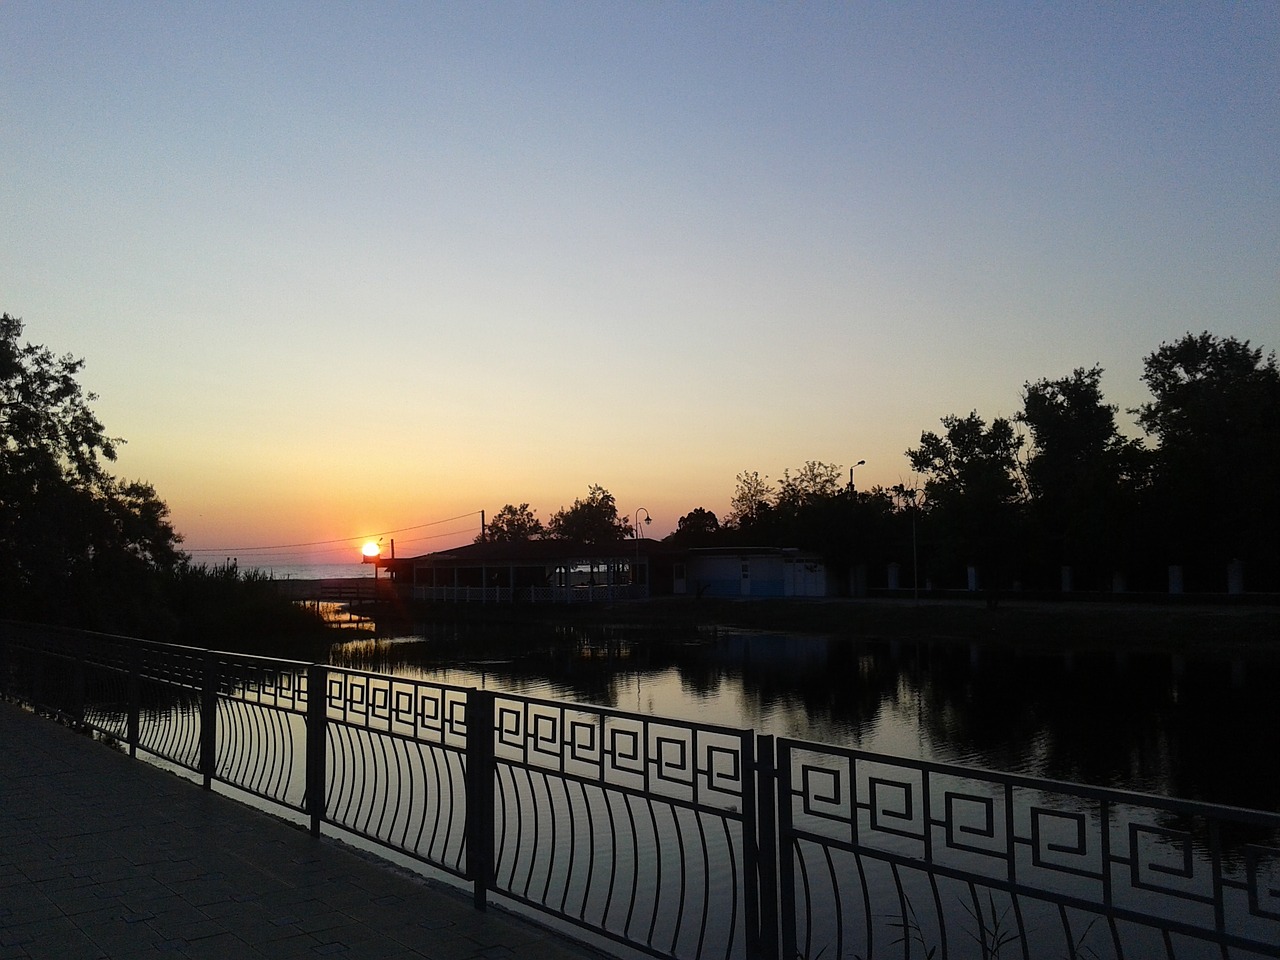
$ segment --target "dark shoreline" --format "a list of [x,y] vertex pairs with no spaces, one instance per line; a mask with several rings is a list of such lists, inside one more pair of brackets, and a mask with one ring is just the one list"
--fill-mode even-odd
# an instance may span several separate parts
[[741,600],[658,598],[645,601],[602,602],[567,605],[419,603],[378,605],[378,621],[399,620],[409,623],[537,624],[627,629],[702,630],[720,628],[834,634],[875,639],[949,641],[1017,646],[1026,649],[1070,647],[1075,650],[1127,648],[1280,660],[1280,604],[1137,603],[1003,599],[993,610],[980,600],[841,599],[823,600]]

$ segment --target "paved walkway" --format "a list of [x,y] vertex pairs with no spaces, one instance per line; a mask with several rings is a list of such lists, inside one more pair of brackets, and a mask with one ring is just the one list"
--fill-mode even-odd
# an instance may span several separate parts
[[501,910],[475,911],[465,893],[360,855],[332,838],[312,839],[307,832],[76,733],[0,700],[0,959],[80,960],[163,957],[236,958],[305,958],[345,956],[367,960],[530,958],[534,960],[598,960],[599,954]]

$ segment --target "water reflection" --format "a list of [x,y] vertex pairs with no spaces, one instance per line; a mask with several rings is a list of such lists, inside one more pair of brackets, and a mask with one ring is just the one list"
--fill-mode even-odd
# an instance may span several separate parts
[[619,710],[708,722],[913,758],[949,761],[1006,771],[1274,811],[1280,810],[1280,794],[1269,753],[1280,736],[1280,716],[1273,699],[1280,673],[1275,662],[1244,664],[1212,657],[1183,660],[1163,653],[1031,652],[942,641],[906,642],[732,630],[644,632],[633,629],[462,625],[434,625],[400,636],[335,644],[330,659],[336,665],[531,696],[591,703]]

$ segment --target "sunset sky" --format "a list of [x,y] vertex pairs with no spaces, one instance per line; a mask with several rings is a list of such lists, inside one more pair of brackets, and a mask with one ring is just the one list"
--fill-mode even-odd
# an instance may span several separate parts
[[1140,362],[1162,342],[1201,329],[1280,348],[1280,4],[770,3],[71,3],[13,0],[0,5],[0,309],[25,319],[25,339],[86,358],[83,380],[109,433],[126,439],[115,472],[154,483],[198,559],[357,561],[362,536],[396,531],[397,554],[423,553],[471,540],[483,511],[527,500],[543,519],[601,483],[626,515],[646,507],[659,537],[695,506],[725,514],[739,471],[776,477],[808,460],[855,463],[859,488],[912,480],[904,451],[947,413],[1013,416],[1025,382],[1101,363],[1107,397],[1123,411],[1145,400]]

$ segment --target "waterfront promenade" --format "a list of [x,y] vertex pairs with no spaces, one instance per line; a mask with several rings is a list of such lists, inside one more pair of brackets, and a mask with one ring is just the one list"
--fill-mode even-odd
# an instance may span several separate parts
[[313,839],[303,830],[112,748],[0,700],[0,959],[89,960],[96,958],[274,958],[357,957],[363,960],[500,960],[598,960],[603,955],[496,908],[476,912],[467,894],[359,853],[332,838]]

